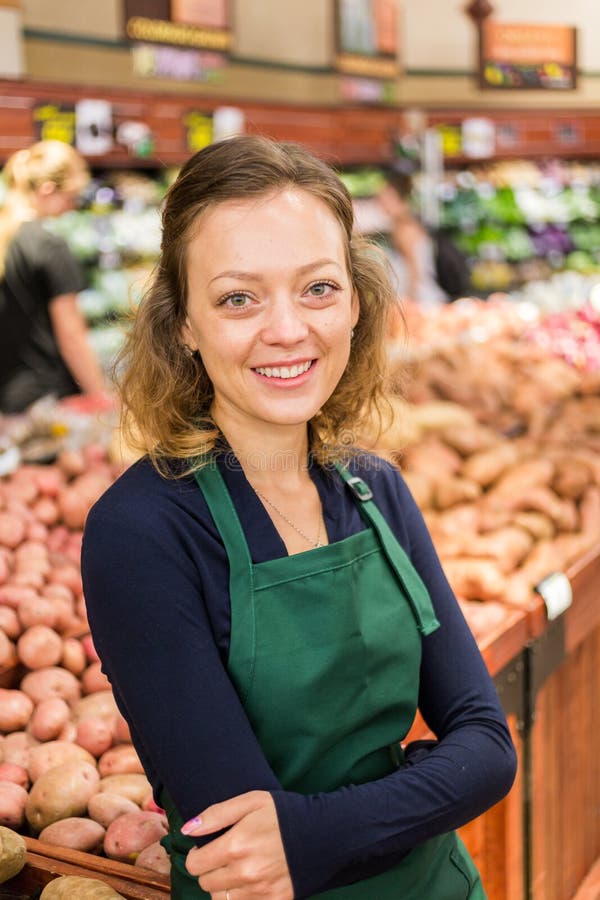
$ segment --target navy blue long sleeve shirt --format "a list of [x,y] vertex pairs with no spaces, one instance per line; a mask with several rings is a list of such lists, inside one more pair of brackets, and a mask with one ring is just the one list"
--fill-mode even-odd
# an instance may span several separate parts
[[[372,487],[374,500],[428,588],[441,628],[423,639],[419,692],[419,710],[439,741],[429,752],[416,755],[412,763],[375,782],[308,796],[284,790],[267,763],[226,670],[230,634],[229,571],[225,550],[202,494],[193,477],[164,479],[145,458],[128,469],[92,508],[86,524],[82,554],[84,590],[94,642],[157,799],[164,785],[185,820],[212,804],[250,790],[261,789],[272,793],[296,897],[300,898],[377,874],[395,864],[418,843],[463,825],[501,799],[511,787],[516,767],[515,751],[496,692],[474,640],[445,577],[422,518],[398,470],[383,461],[361,453],[349,467]],[[285,546],[240,467],[229,455],[218,462],[242,525],[253,562],[258,563],[287,555]],[[343,539],[366,527],[351,495],[335,471],[314,465],[310,472],[321,498],[329,542]]]

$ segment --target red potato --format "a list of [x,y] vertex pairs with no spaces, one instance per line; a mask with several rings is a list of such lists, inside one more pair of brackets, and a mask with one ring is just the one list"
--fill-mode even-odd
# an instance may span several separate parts
[[169,876],[171,869],[171,865],[169,857],[164,847],[157,841],[144,848],[138,855],[135,860],[134,865],[145,869]]
[[120,860],[125,862],[135,860],[141,851],[146,847],[160,840],[167,832],[166,819],[158,813],[140,811],[135,813],[127,813],[117,818],[108,826],[104,841],[104,851],[109,858]]
[[32,670],[38,670],[58,665],[62,657],[63,646],[61,637],[52,629],[45,625],[34,625],[24,631],[17,643],[17,652],[20,659],[26,667]]
[[107,462],[108,457],[106,448],[102,444],[95,442],[87,444],[82,448],[82,452],[86,470],[94,469]]
[[23,825],[25,814],[25,808],[28,796],[27,791],[24,787],[9,781],[0,781],[0,825],[14,829],[18,829]]
[[48,576],[48,580],[49,584],[55,584],[57,583],[66,585],[75,595],[81,594],[83,589],[82,585],[81,574],[78,566],[66,562],[65,564],[53,567]]
[[37,520],[47,526],[53,526],[59,521],[59,510],[56,502],[49,497],[41,497],[34,502],[31,508],[34,515]]
[[1,606],[0,604],[0,628],[11,640],[15,640],[21,634],[22,628],[16,610],[9,607]]
[[10,548],[15,548],[25,539],[26,533],[26,522],[19,516],[9,512],[2,511],[0,514],[0,544]]
[[[77,744],[85,749],[95,757],[100,757],[108,751],[113,742],[113,728],[110,720],[97,717],[91,717],[82,720],[77,724],[76,729],[75,740]],[[103,774],[114,774],[107,772]]]
[[162,815],[166,815],[165,810],[157,805],[152,794],[144,802],[142,805],[142,809],[146,811],[151,811],[159,813]]
[[15,646],[13,642],[4,631],[0,629],[0,671],[10,668],[17,664],[17,656]]
[[82,816],[85,812],[90,798],[98,788],[99,776],[96,767],[86,762],[76,761],[63,763],[47,771],[36,780],[31,789],[25,807],[25,814],[30,827],[38,833],[54,822],[73,816]]
[[89,694],[110,689],[110,683],[107,677],[101,670],[101,663],[98,661],[90,664],[85,670],[81,676],[81,682],[84,694]]
[[5,605],[16,609],[25,599],[34,599],[39,595],[33,588],[24,586],[5,584],[0,587],[0,605]]
[[9,576],[10,572],[10,568],[8,559],[2,554],[0,557],[0,584],[4,584],[7,580]]
[[81,641],[87,656],[90,662],[98,661],[99,657],[96,651],[91,634],[87,634],[82,637]]
[[83,474],[86,468],[86,463],[82,451],[76,449],[72,450],[66,449],[59,453],[57,460],[57,468],[65,475],[67,479],[71,479]]
[[71,743],[76,743],[76,738],[77,730],[75,724],[70,720],[65,724],[58,737],[59,740]]
[[38,740],[43,742],[52,741],[58,738],[70,717],[70,707],[61,697],[49,697],[39,702],[34,710],[28,726],[29,732]]
[[71,672],[56,666],[51,666],[27,673],[21,683],[21,689],[36,704],[47,697],[56,696],[61,697],[70,705],[80,698],[81,692],[79,681]]
[[55,628],[57,617],[57,613],[51,600],[42,596],[37,595],[20,602],[17,608],[18,616],[23,629],[36,625],[45,625],[51,628]]
[[47,598],[52,600],[57,599],[68,601],[73,606],[75,602],[75,596],[72,590],[66,584],[58,583],[47,583],[42,590],[42,595]]
[[48,465],[40,469],[35,476],[35,480],[39,494],[45,497],[56,497],[59,491],[66,484],[66,477],[64,472],[57,466],[52,466]]
[[26,531],[26,540],[46,541],[48,537],[48,528],[42,523],[38,521],[32,521],[27,524]]
[[28,538],[21,543],[19,547],[14,550],[14,559],[17,561],[28,561],[34,559],[48,559],[49,553],[48,548],[43,541]]
[[20,570],[15,570],[9,578],[9,583],[20,586],[27,586],[39,591],[43,585],[45,580],[43,573],[34,569],[18,569]]
[[39,835],[39,840],[51,845],[83,852],[93,853],[101,847],[105,836],[105,827],[89,818],[77,817],[69,817],[57,821],[45,827]]
[[105,792],[94,794],[88,802],[88,815],[94,820],[106,828],[116,819],[120,816],[126,813],[139,812],[139,807],[131,800],[120,795]]
[[19,785],[27,790],[30,784],[30,780],[27,769],[23,766],[7,762],[2,762],[0,765],[0,782],[11,782]]
[[5,732],[13,732],[22,730],[28,724],[33,708],[33,701],[21,690],[4,689],[0,688],[0,731]]
[[30,752],[34,747],[39,745],[39,742],[31,735],[24,731],[18,731],[6,735],[0,748],[0,754],[3,762],[21,766],[28,769]]
[[62,548],[68,540],[69,536],[69,529],[64,525],[58,525],[50,529],[47,540],[48,549],[51,553],[60,552]]
[[62,666],[77,676],[81,675],[86,666],[86,658],[84,650],[80,640],[74,637],[63,638],[63,650],[61,662]]
[[50,597],[56,615],[55,630],[62,635],[73,630],[77,627],[78,623],[77,617],[74,608],[73,602],[63,597]]
[[61,740],[55,740],[40,744],[30,750],[29,755],[28,771],[32,782],[35,782],[49,771],[59,766],[69,763],[85,763],[96,768],[96,763],[94,758],[88,751],[76,744]]
[[135,773],[144,774],[144,770],[140,760],[134,747],[130,744],[122,744],[115,747],[108,749],[100,758],[98,762],[98,769],[101,777],[109,775],[128,774]]
[[115,742],[120,743],[131,743],[131,735],[128,723],[120,713],[116,717],[113,723],[113,730]]
[[70,528],[83,528],[91,505],[75,486],[70,486],[61,490],[57,499],[58,507],[61,520]]

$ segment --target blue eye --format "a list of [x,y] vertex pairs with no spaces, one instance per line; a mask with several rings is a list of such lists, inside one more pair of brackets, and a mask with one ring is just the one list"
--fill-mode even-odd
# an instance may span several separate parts
[[235,309],[240,309],[245,307],[249,300],[248,294],[240,293],[233,293],[228,295],[221,299],[219,306],[220,305],[226,304]]
[[321,281],[313,283],[308,289],[308,292],[317,297],[325,297],[330,293],[337,289],[337,287],[334,283],[326,281]]

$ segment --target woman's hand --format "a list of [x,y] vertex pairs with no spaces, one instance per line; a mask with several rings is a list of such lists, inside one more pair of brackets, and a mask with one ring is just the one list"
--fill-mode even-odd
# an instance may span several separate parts
[[282,842],[274,801],[267,791],[252,791],[209,807],[196,819],[192,819],[183,826],[182,833],[194,836],[207,835],[228,828],[226,832],[200,848],[194,848],[188,853],[186,867],[190,874],[198,877],[200,886],[216,900],[253,900],[258,897],[273,900],[293,900],[293,889]]

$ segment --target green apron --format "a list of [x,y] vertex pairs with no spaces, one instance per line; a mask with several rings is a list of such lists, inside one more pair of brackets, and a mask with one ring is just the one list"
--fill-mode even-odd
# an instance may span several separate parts
[[[368,528],[343,540],[299,554],[253,564],[237,514],[218,468],[210,464],[195,474],[225,546],[230,564],[231,631],[228,669],[265,756],[284,789],[307,794],[325,792],[382,778],[402,764],[400,742],[406,736],[416,714],[422,637],[439,628],[427,590],[375,504],[367,484],[339,469],[353,494]],[[419,845],[389,871],[315,896],[338,900],[486,900],[476,869],[459,837],[452,831]],[[195,842],[179,833],[183,822],[165,790],[160,798],[169,818],[170,833],[164,840],[172,861],[172,900],[193,900],[210,897],[185,870],[185,857]]]

